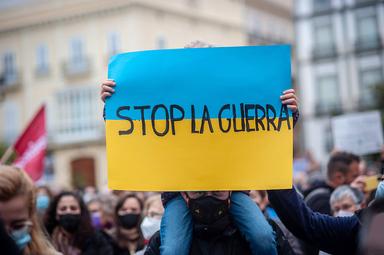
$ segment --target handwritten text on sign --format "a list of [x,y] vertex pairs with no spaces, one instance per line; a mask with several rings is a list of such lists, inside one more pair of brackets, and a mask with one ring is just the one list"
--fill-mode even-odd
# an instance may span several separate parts
[[106,104],[106,128],[109,187],[115,189],[159,191],[166,190],[234,190],[278,188],[287,188],[291,186],[292,152],[292,119],[286,106],[281,105],[279,97],[283,90],[290,88],[291,84],[289,46],[263,46],[259,47],[238,47],[166,50],[137,52],[117,55],[109,64],[109,78],[114,79],[116,83],[116,91]]

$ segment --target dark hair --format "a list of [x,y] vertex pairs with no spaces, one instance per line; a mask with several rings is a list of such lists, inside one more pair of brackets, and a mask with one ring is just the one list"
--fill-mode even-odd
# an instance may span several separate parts
[[84,202],[80,196],[74,192],[64,191],[55,196],[49,206],[47,210],[44,218],[44,222],[47,232],[51,235],[56,227],[59,225],[56,218],[57,214],[56,213],[58,204],[61,199],[66,196],[71,196],[75,198],[79,204],[80,210],[80,216],[81,218],[79,227],[75,233],[73,233],[74,239],[74,245],[81,250],[84,246],[88,238],[94,234],[94,230],[92,226],[89,212]]
[[[119,198],[116,205],[115,210],[115,221],[117,225],[119,225],[119,221],[118,212],[123,206],[126,200],[130,198],[133,198],[137,200],[139,204],[141,212],[141,214],[143,213],[144,205],[140,198],[134,193],[129,193]],[[144,240],[143,235],[140,228],[141,220],[140,220],[137,225],[136,227],[139,233],[138,245],[139,249],[142,249],[144,246]],[[119,235],[120,231],[118,227],[117,230],[117,235]]]
[[346,152],[337,152],[331,156],[328,162],[327,167],[327,175],[330,180],[333,177],[335,173],[340,172],[345,175],[350,171],[349,166],[354,162],[360,162],[360,157],[354,154]]
[[133,193],[129,193],[131,194],[127,194],[118,199],[115,209],[115,216],[119,215],[118,214],[118,212],[124,204],[127,199],[132,198],[136,199],[138,201],[140,208],[141,212],[143,211],[143,207],[144,207],[143,203],[139,197],[135,194]]
[[53,195],[51,190],[50,189],[47,185],[40,185],[42,186],[37,186],[36,188],[36,192],[37,194],[40,190],[44,190],[47,194],[50,199],[52,199]]

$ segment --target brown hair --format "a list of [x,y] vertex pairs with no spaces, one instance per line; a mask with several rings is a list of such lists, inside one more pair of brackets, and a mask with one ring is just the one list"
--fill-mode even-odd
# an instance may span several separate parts
[[47,239],[39,223],[36,212],[35,208],[36,198],[35,189],[32,181],[25,172],[17,168],[9,166],[0,165],[0,201],[5,202],[10,200],[18,196],[24,196],[27,198],[28,204],[26,205],[28,208],[29,217],[33,225],[30,232],[31,238],[30,242],[25,249],[23,254],[26,255],[35,254],[33,255],[57,254],[53,247]]

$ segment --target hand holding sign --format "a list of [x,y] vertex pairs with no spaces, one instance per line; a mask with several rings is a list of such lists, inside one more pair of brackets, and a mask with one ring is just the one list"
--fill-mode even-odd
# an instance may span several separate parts
[[[109,77],[117,82],[115,88],[110,80],[102,84],[102,100],[108,97],[106,107],[107,143],[109,186],[114,189],[168,191],[187,190],[230,190],[288,188],[292,186],[292,118],[286,105],[293,111],[297,111],[297,101],[293,90],[289,90],[291,81],[289,47],[285,46],[265,46],[261,47],[243,47],[169,50],[138,52],[119,55],[111,61],[109,68]],[[279,99],[281,91],[285,91],[283,96]]]

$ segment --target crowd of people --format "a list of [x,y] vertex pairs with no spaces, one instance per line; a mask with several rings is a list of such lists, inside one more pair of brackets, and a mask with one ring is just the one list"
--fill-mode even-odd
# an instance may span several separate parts
[[[0,165],[0,254],[51,255],[57,254],[70,255],[131,255],[135,254],[158,255],[185,255],[192,254],[215,255],[280,254],[295,255],[330,254],[351,255],[356,254],[367,255],[384,254],[384,182],[381,178],[384,161],[384,150],[377,169],[368,168],[360,157],[351,153],[342,151],[335,151],[330,154],[324,176],[319,165],[309,153],[294,155],[294,185],[291,189],[281,190],[223,191],[193,191],[161,193],[117,191],[99,192],[93,187],[87,187],[81,190],[66,190],[53,192],[48,186],[35,186],[24,170],[9,166]],[[282,92],[280,99],[292,111],[295,125],[299,116],[297,102],[294,89]],[[114,93],[115,81],[107,80],[102,83],[101,96],[103,101]],[[377,179],[375,188],[367,181]],[[208,47],[198,43],[188,47]]]
[[[327,166],[326,178],[311,180],[312,171],[307,173],[307,190],[293,188],[288,190],[250,191],[208,191],[172,193],[136,192],[121,191],[99,192],[94,187],[88,187],[82,190],[53,192],[48,186],[36,186],[24,171],[11,166],[0,166],[0,246],[1,254],[61,254],[68,255],[93,254],[274,254],[383,254],[384,220],[384,181],[378,181],[377,189],[367,189],[365,180],[370,172],[363,168],[362,160],[354,154],[339,151],[331,154]],[[381,160],[384,168],[384,152]]]

